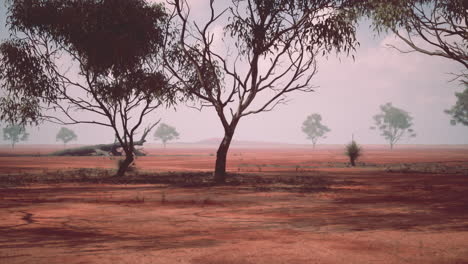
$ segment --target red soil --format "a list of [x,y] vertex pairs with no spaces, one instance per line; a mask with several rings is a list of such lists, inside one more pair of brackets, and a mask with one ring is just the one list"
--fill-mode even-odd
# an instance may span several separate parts
[[[468,165],[468,148],[448,149],[403,149],[391,151],[383,149],[368,149],[361,161],[368,164],[359,168],[345,167],[346,160],[339,149],[306,150],[302,149],[263,150],[259,149],[235,149],[230,154],[228,167],[233,172],[251,171],[264,176],[279,175],[318,177],[329,183],[329,188],[307,192],[282,190],[278,183],[268,190],[259,188],[264,186],[229,186],[184,188],[167,185],[53,184],[0,189],[0,263],[221,263],[226,264],[247,263],[468,263],[468,176],[465,169]],[[150,150],[151,156],[138,158],[137,167],[142,170],[153,171],[211,170],[214,162],[213,150],[179,149],[169,150]],[[0,173],[12,173],[89,167],[112,168],[116,161],[106,157],[0,157]],[[401,162],[410,164],[415,170],[391,172],[388,167],[397,168]],[[432,166],[437,163],[448,171],[424,172],[425,166]]]
[[[334,170],[344,166],[348,161],[342,149],[320,149],[316,150],[310,149],[257,149],[249,148],[241,149],[237,148],[230,151],[228,159],[228,170],[235,172],[278,171],[303,170],[329,170],[330,166]],[[114,157],[52,157],[48,156],[26,157],[8,157],[4,155],[12,154],[28,154],[35,155],[39,153],[44,155],[58,149],[50,148],[23,148],[17,149],[0,149],[0,172],[4,173],[31,170],[35,171],[80,168],[116,168],[118,158]],[[364,154],[359,162],[381,165],[400,163],[427,163],[464,164],[468,163],[468,146],[459,148],[408,148],[389,150],[385,148],[375,148],[365,149]],[[197,170],[210,171],[214,168],[216,149],[147,149],[148,156],[138,157],[136,161],[137,168],[147,171],[192,171]]]

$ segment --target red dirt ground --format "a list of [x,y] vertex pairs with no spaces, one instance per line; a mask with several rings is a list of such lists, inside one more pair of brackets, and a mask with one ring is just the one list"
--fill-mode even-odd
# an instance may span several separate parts
[[[0,189],[0,263],[221,263],[225,264],[258,263],[468,263],[468,147],[456,148],[411,148],[390,150],[375,148],[367,149],[358,168],[348,168],[341,149],[235,149],[230,153],[228,168],[233,173],[254,173],[261,176],[316,177],[327,184],[328,188],[303,192],[286,188],[280,184],[249,186],[180,187],[162,184],[98,184],[84,183],[36,184],[20,187]],[[117,161],[106,157],[2,157],[0,159],[0,173],[17,175],[75,168],[114,168]],[[150,156],[137,158],[137,169],[144,171],[210,171],[214,162],[213,149],[151,149]],[[23,150],[23,153],[38,153],[37,149]]]

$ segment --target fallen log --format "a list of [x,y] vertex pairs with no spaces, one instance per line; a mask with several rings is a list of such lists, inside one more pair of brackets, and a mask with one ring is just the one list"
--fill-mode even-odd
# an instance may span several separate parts
[[[100,144],[67,149],[56,151],[48,155],[52,156],[122,156],[122,153],[117,150],[123,146],[119,143],[121,142],[117,142],[110,144]],[[151,130],[159,121],[148,128],[146,128],[140,140],[133,142],[134,146],[142,146],[146,141],[145,139],[147,135]],[[136,149],[134,152],[136,156],[145,156],[146,154],[140,150]]]
[[[121,143],[114,143],[112,144],[100,144],[66,149],[57,151],[50,154],[50,156],[120,156],[123,154],[117,150],[121,147]],[[142,156],[147,155],[140,150],[135,149],[135,154],[138,156]],[[136,146],[142,146],[144,142],[138,141],[133,143]]]

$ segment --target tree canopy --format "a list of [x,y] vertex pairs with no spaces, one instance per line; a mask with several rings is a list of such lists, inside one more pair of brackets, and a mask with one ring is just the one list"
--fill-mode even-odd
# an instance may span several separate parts
[[428,55],[446,58],[456,62],[463,66],[463,72],[456,76],[466,83],[468,76],[468,1],[464,0],[394,0],[390,1],[384,0],[365,0],[355,2],[357,10],[362,14],[372,19],[375,30],[379,32],[389,30],[405,43],[406,48],[391,46],[404,53],[419,52]]

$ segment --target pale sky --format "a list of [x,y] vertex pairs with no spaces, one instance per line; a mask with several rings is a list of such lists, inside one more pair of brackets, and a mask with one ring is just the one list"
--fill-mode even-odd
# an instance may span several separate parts
[[[448,73],[461,71],[462,67],[449,60],[424,55],[419,53],[403,54],[384,45],[389,42],[405,49],[405,45],[390,35],[375,37],[366,22],[359,27],[358,39],[361,45],[354,54],[355,60],[344,57],[339,60],[334,55],[318,60],[318,73],[313,80],[313,84],[320,87],[313,93],[293,93],[288,96],[289,101],[288,105],[280,105],[273,112],[262,113],[241,119],[234,137],[235,140],[250,140],[307,144],[306,136],[301,132],[301,124],[310,113],[318,113],[322,115],[322,120],[331,130],[326,139],[320,140],[317,144],[343,144],[349,141],[353,132],[358,143],[365,144],[386,144],[385,140],[375,131],[369,129],[373,124],[372,116],[378,113],[380,105],[388,102],[407,111],[413,116],[417,137],[407,140],[402,140],[401,144],[468,144],[468,127],[460,125],[451,126],[449,116],[443,112],[454,104],[456,100],[454,93],[463,90],[458,82],[449,82],[453,77]],[[200,111],[179,104],[176,111],[163,109],[148,117],[150,121],[162,118],[165,123],[176,127],[180,135],[179,141],[190,142],[211,138],[219,138],[223,136],[223,129],[214,111],[206,108]],[[95,143],[112,143],[114,138],[111,130],[97,126],[85,125],[68,126],[77,133],[80,144]],[[43,124],[36,128],[28,128],[31,135],[28,143],[41,144],[55,143],[55,137],[61,126],[50,124]],[[203,16],[206,9],[202,0],[192,0],[193,4],[192,14],[199,18]],[[8,35],[5,26],[5,12],[2,5],[0,16],[0,38],[5,39]],[[215,25],[215,33],[221,31],[222,25]],[[149,137],[149,142],[155,142]]]

